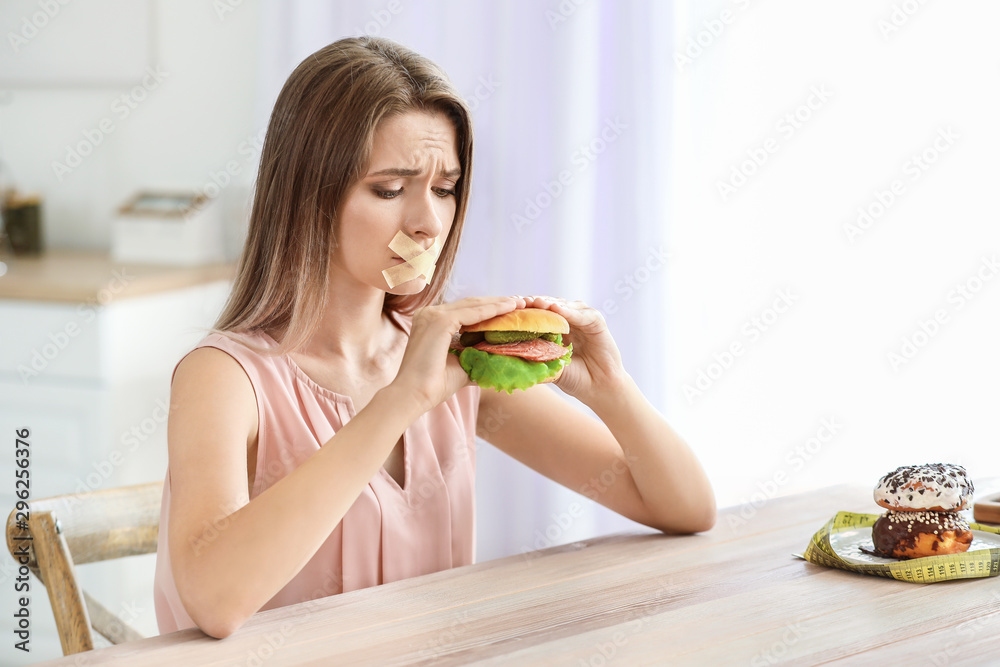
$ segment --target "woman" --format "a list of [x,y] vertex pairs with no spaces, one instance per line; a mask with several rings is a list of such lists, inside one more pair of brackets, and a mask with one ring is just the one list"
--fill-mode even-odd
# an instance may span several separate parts
[[[388,40],[366,37],[340,40],[305,59],[291,75],[276,101],[263,149],[249,231],[232,295],[215,328],[174,370],[168,428],[169,464],[164,490],[156,580],[157,615],[161,633],[196,625],[211,636],[226,637],[258,611],[473,562],[474,445],[477,430],[497,447],[549,477],[636,521],[673,534],[706,530],[714,524],[715,506],[710,486],[694,455],[643,397],[627,374],[601,315],[585,305],[541,297],[484,297],[441,303],[465,221],[471,173],[472,131],[468,110],[440,70],[424,58]],[[575,354],[557,384],[592,409],[603,423],[582,414],[544,386],[508,395],[478,389],[446,349],[458,327],[528,306],[551,309],[567,319]],[[429,285],[422,275],[392,287],[382,271],[405,261],[388,246],[399,232],[426,249],[438,243],[443,247]]]

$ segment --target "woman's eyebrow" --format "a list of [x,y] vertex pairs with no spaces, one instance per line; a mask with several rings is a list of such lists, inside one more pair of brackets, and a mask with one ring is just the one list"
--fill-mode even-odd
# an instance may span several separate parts
[[[417,169],[399,168],[388,168],[367,174],[369,177],[382,176],[409,177],[414,177],[420,175],[421,171]],[[461,174],[461,168],[457,168],[449,170],[442,170],[440,173],[441,176],[449,178],[458,178]]]

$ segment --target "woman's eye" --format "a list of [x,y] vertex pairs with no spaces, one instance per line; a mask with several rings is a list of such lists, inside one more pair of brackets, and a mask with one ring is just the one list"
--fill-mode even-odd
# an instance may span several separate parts
[[438,196],[442,198],[455,195],[455,190],[450,190],[443,188],[435,188],[434,191]]
[[376,189],[375,192],[378,197],[385,199],[391,199],[397,196],[402,193],[403,189],[404,188],[400,188],[396,190],[380,190]]

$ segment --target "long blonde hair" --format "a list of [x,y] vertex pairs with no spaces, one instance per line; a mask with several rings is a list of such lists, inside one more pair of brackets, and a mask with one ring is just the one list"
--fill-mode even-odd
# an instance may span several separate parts
[[327,302],[329,257],[337,241],[341,206],[347,194],[368,168],[375,130],[384,119],[411,110],[442,112],[455,124],[457,135],[457,148],[462,174],[455,188],[456,214],[429,287],[414,295],[386,295],[382,309],[398,327],[398,314],[410,314],[417,308],[441,302],[454,264],[468,203],[472,161],[472,128],[469,110],[442,70],[428,59],[388,39],[366,36],[336,41],[303,60],[287,79],[275,103],[263,146],[248,231],[232,292],[213,329],[220,334],[265,332],[280,342],[276,354],[294,350],[312,335]]

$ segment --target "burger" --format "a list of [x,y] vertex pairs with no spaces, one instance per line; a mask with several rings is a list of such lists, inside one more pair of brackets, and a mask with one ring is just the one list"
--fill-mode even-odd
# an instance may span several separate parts
[[473,381],[480,386],[510,393],[517,389],[524,390],[536,384],[556,381],[571,359],[572,345],[564,346],[562,336],[569,333],[569,324],[565,318],[549,310],[537,308],[523,308],[471,325],[462,327],[453,339],[450,352],[458,356],[459,363]]

